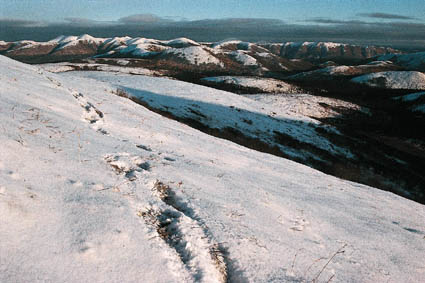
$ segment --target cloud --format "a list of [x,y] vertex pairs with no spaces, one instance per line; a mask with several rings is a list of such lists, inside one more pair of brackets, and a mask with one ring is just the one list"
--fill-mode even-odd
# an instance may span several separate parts
[[415,18],[410,17],[402,15],[393,14],[374,12],[376,13],[363,13],[357,14],[357,16],[373,18],[383,19],[387,19],[404,20],[414,20]]
[[321,18],[313,18],[315,19],[310,19],[306,21],[309,22],[324,24],[331,24],[344,25],[351,24],[355,25],[359,25],[374,24],[372,23],[363,21],[353,20],[348,20],[350,21],[344,20],[327,19]]
[[41,27],[46,26],[49,24],[48,23],[40,21],[35,21],[18,19],[2,18],[0,18],[0,27],[10,28],[11,27]]
[[425,29],[425,24],[421,23],[411,22],[371,22],[355,20],[339,20],[319,18],[315,18],[307,20],[307,22],[317,23],[322,24],[333,25],[346,26],[347,28],[351,27],[353,28],[356,26],[369,26],[369,28],[379,28],[385,30],[392,28],[406,29],[406,32],[419,29],[421,30]]
[[310,19],[298,24],[290,24],[278,19],[252,18],[238,18],[208,19],[192,21],[185,19],[173,17],[161,17],[150,14],[139,14],[122,18],[115,21],[98,21],[77,17],[65,19],[61,22],[54,22],[30,21],[18,19],[0,19],[0,40],[11,41],[26,39],[41,41],[46,41],[63,34],[72,35],[89,34],[96,37],[109,37],[120,36],[143,37],[161,39],[170,39],[180,37],[187,37],[197,41],[213,42],[229,38],[235,38],[247,41],[275,42],[298,41],[327,41],[374,45],[391,45],[423,48],[424,44],[425,24],[416,22],[396,21],[383,22],[379,21],[344,20],[321,18]]
[[85,18],[74,17],[64,18],[65,23],[50,23],[50,26],[56,26],[65,25],[79,27],[85,27],[104,26],[108,26],[115,25],[118,23],[114,21],[98,21]]
[[136,15],[132,15],[125,17],[119,19],[118,22],[128,24],[139,24],[152,23],[169,22],[173,20],[162,18],[156,15],[152,14],[134,14]]

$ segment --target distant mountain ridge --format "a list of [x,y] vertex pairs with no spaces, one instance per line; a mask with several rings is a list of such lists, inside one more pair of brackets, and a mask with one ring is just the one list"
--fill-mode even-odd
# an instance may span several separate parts
[[[132,58],[180,58],[193,65],[210,64],[224,67],[234,64],[252,68],[264,68],[278,71],[306,69],[306,65],[300,67],[298,60],[312,61],[341,60],[363,60],[378,56],[402,53],[399,51],[388,47],[360,46],[328,42],[302,42],[298,43],[290,42],[278,44],[266,43],[258,44],[234,40],[211,43],[199,43],[187,38],[180,38],[169,40],[159,40],[143,38],[120,37],[108,38],[96,38],[86,34],[79,36],[61,36],[46,42],[25,41],[8,42],[0,41],[0,54],[4,55],[17,60],[30,63],[40,63],[53,62],[93,57]],[[206,61],[200,57],[209,57]]]

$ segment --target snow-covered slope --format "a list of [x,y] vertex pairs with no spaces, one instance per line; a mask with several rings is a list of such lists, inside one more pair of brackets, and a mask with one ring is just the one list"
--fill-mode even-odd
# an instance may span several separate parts
[[[424,255],[425,207],[387,192],[331,177],[307,167],[281,158],[247,149],[225,140],[215,138],[154,113],[127,99],[115,95],[116,88],[102,81],[49,73],[0,56],[0,143],[0,282],[285,282],[289,281],[378,282],[420,282],[424,275]],[[167,84],[170,92],[178,92],[180,84]]]
[[412,70],[425,71],[425,52],[417,52],[419,53],[403,54],[389,54],[379,57],[379,60],[390,60],[395,63],[407,69]]
[[378,61],[380,62],[372,62],[372,64],[352,66],[344,66],[346,65],[338,66],[329,66],[321,69],[305,72],[300,73],[287,77],[287,79],[299,81],[324,80],[330,80],[335,79],[335,77],[353,76],[357,76],[370,73],[387,71],[391,71],[400,69],[400,67],[393,65],[394,64]]
[[266,92],[281,93],[290,93],[299,92],[298,88],[290,84],[275,79],[254,77],[236,76],[220,76],[218,77],[211,77],[203,78],[202,81],[217,85],[232,85],[245,88],[251,88],[256,89],[260,91]]
[[357,77],[351,80],[352,82],[356,83],[363,84],[374,87],[393,89],[416,89],[418,90],[425,89],[425,74],[420,72],[412,71],[390,71],[386,72],[381,72],[369,74]]
[[424,114],[425,114],[425,92],[417,92],[419,93],[415,93],[393,98],[396,100],[398,100],[404,103],[408,108],[414,112],[420,112]]
[[298,93],[294,94],[288,93],[283,94],[277,94],[273,95],[267,94],[253,94],[245,95],[245,97],[271,105],[275,106],[277,108],[282,112],[289,116],[296,117],[301,117],[305,116],[317,119],[326,118],[345,118],[340,112],[355,111],[360,111],[368,115],[370,114],[369,109],[360,106],[352,103],[337,99],[311,95]]
[[[166,111],[179,118],[191,120],[213,129],[237,131],[249,138],[257,139],[273,147],[277,147],[287,155],[300,160],[305,160],[313,159],[325,162],[315,151],[310,151],[292,146],[287,146],[279,142],[279,137],[287,137],[296,142],[306,143],[329,154],[352,158],[350,150],[333,144],[332,142],[317,133],[317,128],[321,128],[319,121],[303,117],[294,117],[280,113],[279,109],[260,103],[251,100],[232,93],[174,80],[152,77],[136,77],[124,74],[115,74],[95,72],[67,72],[66,76],[87,77],[111,83],[118,89],[124,90],[130,96],[139,99],[154,109]],[[337,132],[334,128],[323,127],[324,131]],[[240,78],[243,82],[248,83],[250,78]],[[252,83],[257,82],[253,78]]]
[[246,66],[257,66],[258,64],[257,60],[253,57],[239,50],[235,51],[232,51],[230,54],[231,58],[232,57],[238,62]]
[[[178,48],[173,48],[166,50],[162,52],[162,56],[168,57],[170,56],[177,55],[177,58],[181,58],[191,64],[196,65],[207,65],[209,64],[221,66],[223,67],[225,65],[221,61],[202,47],[198,46],[190,46],[192,47]],[[173,58],[175,57],[170,57]]]
[[359,46],[341,43],[325,42],[287,42],[280,47],[280,55],[287,58],[299,58],[318,59],[327,60],[336,58],[351,59],[364,59],[373,57],[378,55],[382,55],[399,53],[400,52],[391,48],[370,46]]

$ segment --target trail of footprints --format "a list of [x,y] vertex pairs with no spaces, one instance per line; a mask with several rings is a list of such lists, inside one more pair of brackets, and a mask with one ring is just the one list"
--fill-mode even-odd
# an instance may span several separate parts
[[[171,187],[157,180],[153,183],[152,192],[161,203],[160,207],[152,205],[143,210],[138,211],[137,215],[142,218],[148,226],[152,229],[152,233],[161,239],[171,248],[172,248],[185,266],[193,281],[198,282],[228,282],[228,265],[224,250],[219,243],[215,242],[209,232],[207,227],[195,214],[188,204],[174,193]],[[133,156],[128,153],[121,153],[103,156],[105,161],[118,175],[124,175],[128,182],[134,183],[140,175],[151,171],[151,164],[139,156]],[[104,134],[109,134],[102,127],[104,120],[104,114],[84,97],[84,95],[71,89],[68,89],[73,96],[84,110],[83,119],[89,122],[95,130]],[[57,86],[61,88],[61,83],[50,77],[45,77]],[[152,151],[150,148],[142,145],[136,145],[137,148],[150,152]],[[171,162],[176,160],[169,157],[164,157],[164,160]]]
[[80,106],[85,110],[83,114],[83,119],[87,121],[92,125],[94,129],[103,134],[108,134],[108,132],[100,127],[103,125],[104,121],[104,115],[102,111],[101,111],[91,103],[85,99],[85,97],[81,93],[71,90],[70,90],[75,99],[79,102]]
[[[154,238],[158,237],[174,250],[175,253],[186,268],[193,281],[198,282],[227,282],[228,276],[228,269],[224,249],[217,243],[213,240],[206,227],[186,202],[175,194],[171,187],[157,180],[152,183],[151,192],[158,200],[160,205],[151,205],[143,210],[139,210],[137,213],[150,228]],[[150,173],[151,165],[140,156],[133,156],[127,153],[119,153],[121,154],[109,155],[104,157],[107,164],[119,175],[124,175],[128,182],[135,182],[138,178],[140,174]],[[150,152],[151,148],[137,144],[137,148]]]
[[[96,107],[85,98],[84,95],[68,87],[68,90],[78,102],[84,110],[83,119],[87,121],[92,125],[94,129],[103,134],[107,135],[109,133],[101,127],[104,122],[104,116],[103,112]],[[47,79],[58,87],[62,87],[61,83],[55,79],[49,76],[45,76]],[[39,71],[40,74],[45,74],[41,71]]]

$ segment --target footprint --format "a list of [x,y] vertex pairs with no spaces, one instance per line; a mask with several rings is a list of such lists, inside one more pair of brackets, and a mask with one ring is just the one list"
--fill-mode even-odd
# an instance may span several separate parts
[[152,149],[146,146],[142,145],[136,145],[136,147],[144,150],[147,151],[151,152],[152,150]]
[[137,180],[137,173],[144,171],[150,171],[151,167],[150,163],[144,160],[138,156],[131,156],[127,153],[123,153],[119,155],[109,155],[105,156],[105,160],[114,170],[118,174],[124,174],[126,178],[127,178],[131,181]]
[[105,190],[105,188],[103,184],[93,184],[92,187],[92,189],[96,191],[100,191]]
[[295,224],[289,229],[296,231],[302,231],[304,230],[305,226],[309,224],[309,222],[302,217],[297,217],[293,223]]
[[14,180],[18,180],[20,179],[20,175],[18,173],[11,171],[9,171],[8,174],[10,178]]
[[96,131],[104,135],[108,135],[110,133],[105,130],[101,128],[100,128]]
[[68,182],[75,187],[83,187],[83,183],[80,181],[78,181],[70,179],[69,178]]

